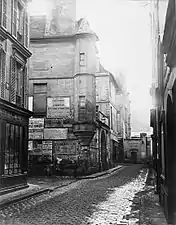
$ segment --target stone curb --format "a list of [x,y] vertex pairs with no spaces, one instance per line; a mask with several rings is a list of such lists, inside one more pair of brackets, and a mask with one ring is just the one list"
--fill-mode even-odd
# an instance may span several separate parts
[[56,189],[61,188],[65,186],[67,186],[77,181],[77,180],[86,179],[92,179],[103,176],[104,175],[113,173],[113,172],[122,168],[124,167],[122,166],[118,166],[118,167],[111,169],[107,171],[91,175],[82,177],[77,177],[75,181],[69,182],[71,183],[60,185],[62,186],[57,186],[52,188],[52,187],[47,188],[43,188],[39,190],[37,190],[32,193],[27,193],[23,195],[21,195],[14,197],[14,199],[8,201],[8,200],[5,202],[1,204],[0,205],[0,209],[1,211],[4,207],[5,208],[11,204],[12,204],[16,203],[25,199],[32,198],[34,196],[41,195],[46,193],[55,191]]
[[95,174],[89,175],[87,176],[77,177],[78,180],[85,179],[92,179],[103,176],[104,175],[110,174],[113,173],[113,172],[118,170],[124,167],[125,166],[119,166],[117,167],[116,167],[112,169],[102,172]]
[[6,201],[5,203],[0,204],[0,210],[1,210],[6,207],[10,205],[28,198],[32,198],[34,196],[43,194],[48,192],[51,190],[48,188],[46,188],[42,189],[44,188],[41,189],[36,191],[32,193],[28,193],[23,195],[16,196],[13,200]]

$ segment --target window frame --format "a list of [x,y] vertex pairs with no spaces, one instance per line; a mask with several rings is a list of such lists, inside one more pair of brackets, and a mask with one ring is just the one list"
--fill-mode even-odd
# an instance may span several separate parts
[[6,81],[6,53],[2,47],[0,45],[0,97],[5,99]]
[[20,132],[22,126],[10,123],[6,123],[5,126],[5,133],[6,139],[4,151],[4,157],[5,157],[3,173],[4,175],[8,175],[21,174],[22,172],[21,168],[21,164],[20,160],[22,147],[23,137],[22,137]]
[[[33,83],[33,104],[32,108],[33,108],[34,115],[41,116],[46,116],[47,114],[47,83]],[[46,108],[45,106],[45,111],[40,112],[36,111],[35,104],[36,96],[41,96],[39,95],[44,95],[45,97],[45,102],[46,100],[45,104]],[[42,90],[42,91],[38,89],[38,91],[36,91],[34,87],[36,86],[34,85],[38,86],[36,85],[40,86],[38,85],[43,85],[45,86],[45,90]]]
[[84,52],[80,52],[79,55],[79,65],[82,67],[86,66],[86,53]]
[[[22,0],[12,0],[11,13],[12,17],[11,24],[11,34],[21,43],[26,47],[28,47],[29,39],[28,41],[29,34],[28,17],[27,8]],[[19,18],[18,20],[18,16],[19,14]]]

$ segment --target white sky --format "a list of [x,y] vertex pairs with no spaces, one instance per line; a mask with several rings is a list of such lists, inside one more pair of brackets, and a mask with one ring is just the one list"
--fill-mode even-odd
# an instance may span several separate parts
[[[145,128],[149,128],[149,110],[151,106],[151,98],[149,94],[149,90],[151,83],[152,70],[151,57],[151,47],[150,28],[149,7],[146,0],[143,4],[142,1],[114,0],[77,0],[77,19],[84,17],[89,21],[91,28],[98,34],[100,41],[100,58],[103,65],[112,72],[121,71],[125,74],[127,83],[128,90],[130,93],[132,116],[132,130],[137,130],[136,123],[141,124],[141,131]],[[44,4],[40,4],[40,10],[45,11],[47,8]],[[37,0],[44,3],[44,0]],[[33,10],[37,8],[34,6]]]

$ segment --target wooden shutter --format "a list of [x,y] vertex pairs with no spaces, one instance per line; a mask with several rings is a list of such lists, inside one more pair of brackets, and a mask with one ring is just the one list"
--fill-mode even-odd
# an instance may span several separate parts
[[0,71],[0,79],[1,93],[1,97],[4,98],[5,96],[5,71],[6,59],[6,55],[4,51],[2,49],[0,55],[1,60]]
[[12,0],[12,34],[15,36],[17,36],[17,1],[16,0]]
[[2,3],[3,1],[3,25],[6,29],[7,23],[7,0],[3,0]]
[[28,86],[27,71],[27,67],[25,67],[24,70],[24,92],[23,96],[25,97],[23,97],[24,101],[23,99],[24,105],[24,107],[27,108],[27,105],[28,101],[27,103],[28,99]]
[[29,39],[29,29],[28,16],[27,11],[25,14],[25,21],[24,25],[25,35],[24,37],[25,41],[25,46],[28,47]]
[[16,68],[17,70],[16,65],[16,61],[13,56],[11,56],[10,63],[11,63],[10,78],[10,102],[15,103],[16,103],[16,71],[17,73]]
[[2,23],[2,1],[0,1],[0,26]]

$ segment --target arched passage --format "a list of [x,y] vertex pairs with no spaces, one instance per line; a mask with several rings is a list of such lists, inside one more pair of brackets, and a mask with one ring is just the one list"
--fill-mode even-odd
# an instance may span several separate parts
[[101,134],[101,156],[102,168],[103,170],[107,169],[108,166],[107,161],[107,156],[106,141],[106,135],[104,131],[102,131]]

